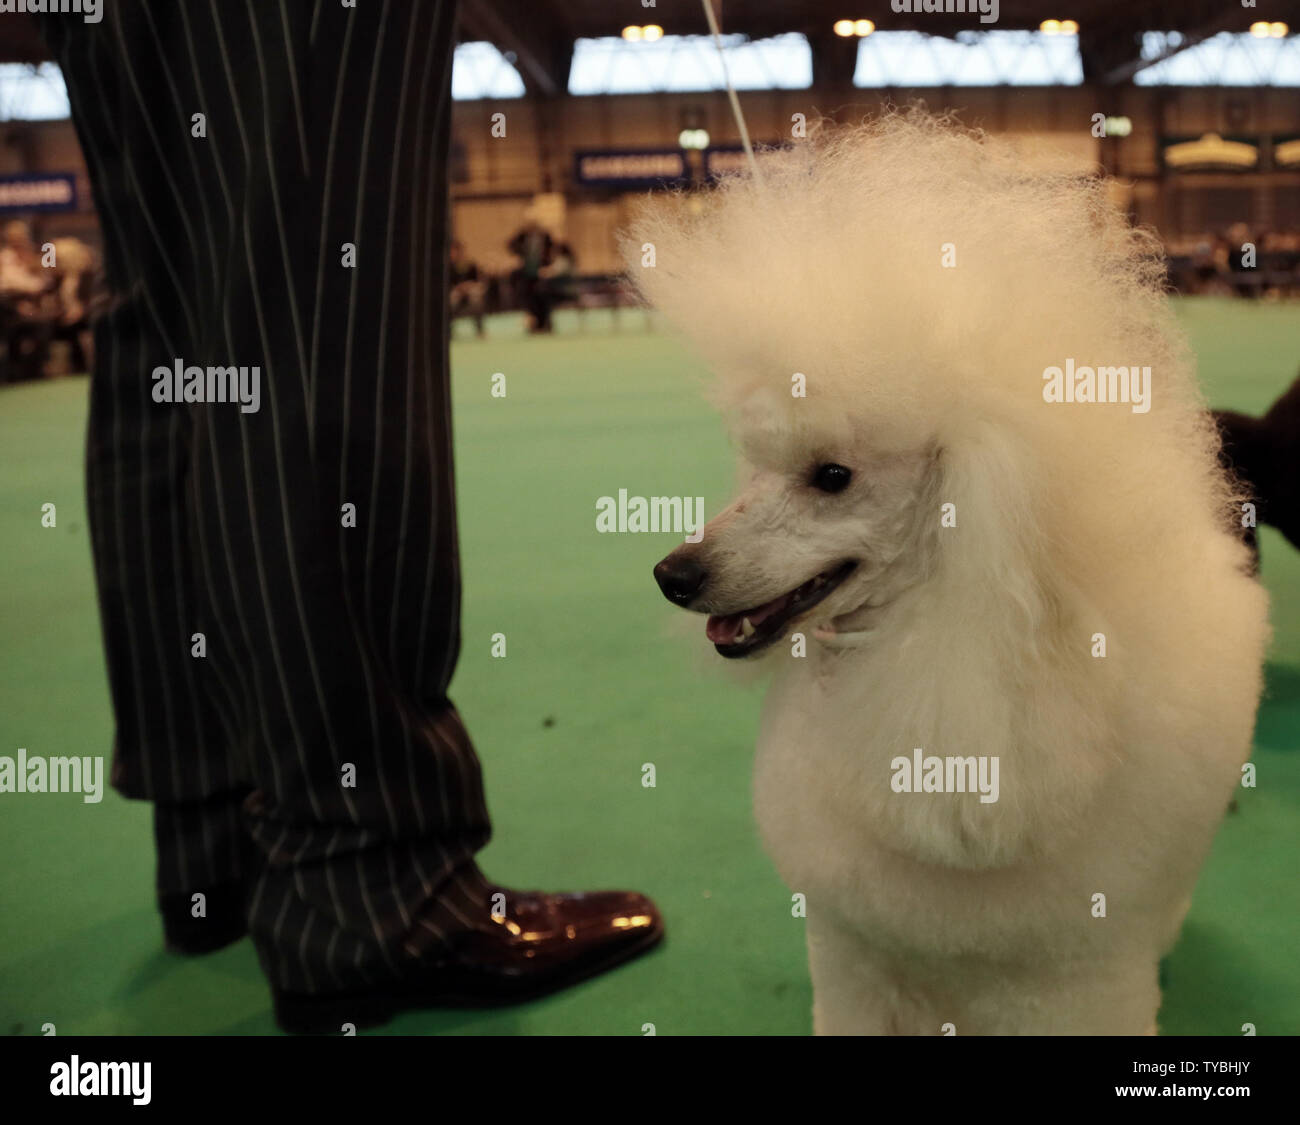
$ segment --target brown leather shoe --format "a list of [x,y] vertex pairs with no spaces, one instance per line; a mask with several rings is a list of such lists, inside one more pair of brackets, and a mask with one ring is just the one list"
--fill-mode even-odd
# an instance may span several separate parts
[[402,1011],[438,1007],[481,1007],[515,1003],[558,991],[623,963],[656,945],[664,935],[663,920],[651,899],[638,893],[621,891],[557,894],[492,889],[505,895],[505,909],[478,928],[464,931],[454,937],[452,952],[434,963],[413,962],[409,977],[386,986],[333,993],[311,994],[274,991],[275,1017],[283,1030],[299,1033],[338,1033],[346,1022],[361,1027],[384,1023]]

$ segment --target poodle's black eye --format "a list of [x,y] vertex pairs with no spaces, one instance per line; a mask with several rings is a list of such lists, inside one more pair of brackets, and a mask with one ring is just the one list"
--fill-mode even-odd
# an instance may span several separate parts
[[838,464],[828,463],[820,466],[815,470],[811,483],[815,488],[828,493],[837,493],[843,491],[848,485],[852,477],[852,471],[848,468]]

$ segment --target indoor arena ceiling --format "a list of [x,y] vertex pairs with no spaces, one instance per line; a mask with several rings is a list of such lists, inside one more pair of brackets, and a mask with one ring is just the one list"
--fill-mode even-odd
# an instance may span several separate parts
[[[512,55],[530,94],[552,97],[565,92],[574,39],[618,36],[625,24],[656,23],[668,34],[702,34],[708,30],[699,0],[656,0],[652,8],[633,0],[461,0],[461,40],[486,40]],[[1077,20],[1086,81],[1121,84],[1154,60],[1138,60],[1138,38],[1146,30],[1181,31],[1184,37],[1176,50],[1185,49],[1222,30],[1243,30],[1253,20],[1295,20],[1300,13],[1298,0],[1258,0],[1253,9],[1220,0],[999,0],[996,29],[1036,29],[1045,18]],[[837,38],[831,27],[837,19],[871,18],[879,30],[914,30],[946,35],[982,26],[969,14],[894,14],[889,0],[717,0],[723,33],[741,33],[756,39],[789,32],[805,33],[811,43],[817,83],[851,82],[858,40]],[[0,62],[38,62],[49,57],[31,15],[0,15]]]
[[[547,96],[565,92],[573,39],[618,36],[625,24],[655,23],[668,34],[703,34],[708,30],[700,0],[657,0],[652,8],[629,0],[462,0],[461,38],[492,41],[500,50],[514,53],[517,66],[530,92]],[[1183,32],[1179,51],[1223,30],[1244,31],[1252,21],[1296,19],[1298,0],[1259,0],[1252,10],[1221,0],[1000,0],[997,29],[1037,29],[1044,18],[1073,19],[1080,24],[1079,39],[1086,81],[1121,84],[1158,59],[1138,60],[1140,33],[1152,30]],[[837,37],[831,29],[836,19],[872,18],[878,30],[914,30],[947,35],[982,26],[969,14],[895,14],[888,0],[720,0],[722,30],[758,39],[789,32],[805,33],[812,45],[816,82],[849,84],[852,78],[858,40]]]

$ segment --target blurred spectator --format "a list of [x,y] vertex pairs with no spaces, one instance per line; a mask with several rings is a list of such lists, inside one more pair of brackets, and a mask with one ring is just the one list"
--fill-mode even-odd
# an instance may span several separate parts
[[0,248],[0,298],[8,300],[24,295],[33,295],[45,289],[49,279],[42,275],[40,256],[37,250],[28,224],[21,220],[14,220],[4,225],[3,244]]
[[51,342],[67,345],[67,359],[59,364],[60,373],[89,372],[93,365],[93,334],[91,326],[92,315],[97,312],[98,299],[101,289],[94,252],[86,244],[75,238],[54,239],[56,291],[58,300],[58,314],[51,333]]
[[0,253],[0,346],[3,350],[0,382],[89,371],[93,358],[91,322],[100,288],[94,253],[80,239],[62,238],[51,242],[42,256],[27,224],[18,220],[5,225]]
[[1300,233],[1257,230],[1244,222],[1236,222],[1225,230],[1171,237],[1165,240],[1170,283],[1175,290],[1184,294],[1229,295],[1274,299],[1300,295]]
[[520,301],[530,314],[530,332],[547,333],[551,331],[551,302],[542,282],[542,270],[552,263],[555,244],[550,234],[529,214],[524,225],[507,244],[507,249],[522,262],[513,275]]
[[450,316],[468,315],[473,317],[477,334],[480,338],[484,336],[484,315],[486,284],[477,265],[465,255],[463,245],[458,241],[452,241],[449,251]]
[[1258,294],[1260,275],[1256,272],[1260,265],[1258,256],[1259,248],[1247,224],[1239,222],[1230,226],[1225,239],[1226,279],[1234,292],[1240,296],[1253,296]]
[[55,280],[49,271],[43,269],[29,225],[18,219],[5,225],[0,253],[0,326],[4,347],[4,381],[35,378],[42,376],[52,321],[57,313],[57,298],[51,293]]
[[576,299],[575,279],[576,255],[568,242],[559,242],[554,245],[552,260],[541,271],[542,280],[541,291],[547,305],[548,329],[550,312],[556,305]]

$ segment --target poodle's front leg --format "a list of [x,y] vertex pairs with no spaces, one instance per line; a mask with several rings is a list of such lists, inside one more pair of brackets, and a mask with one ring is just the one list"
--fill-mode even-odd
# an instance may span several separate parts
[[807,926],[807,940],[813,991],[813,1022],[816,1035],[883,1035],[944,1034],[942,1023],[922,998],[911,991],[862,938],[837,920],[810,910]]
[[931,964],[926,971],[889,960],[842,921],[810,911],[807,926],[809,958],[814,995],[814,1032],[819,1035],[1155,1035],[1155,1019],[1160,1000],[1155,957],[1137,950],[1113,951],[1107,956],[1064,963],[1052,960],[1034,965],[996,965],[972,960],[960,965]]

